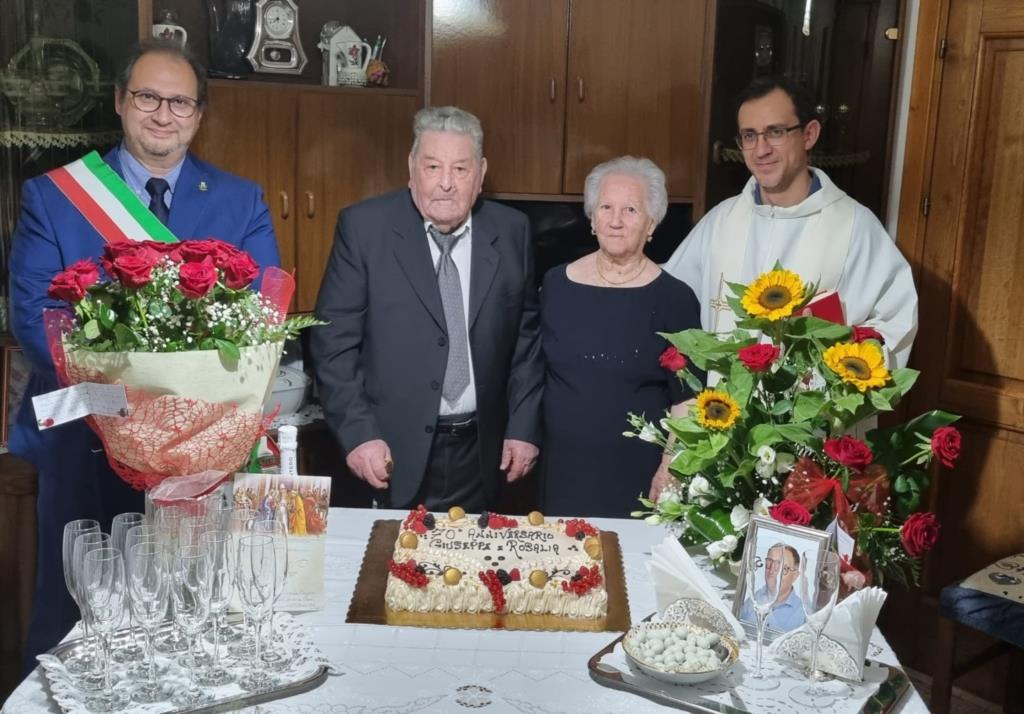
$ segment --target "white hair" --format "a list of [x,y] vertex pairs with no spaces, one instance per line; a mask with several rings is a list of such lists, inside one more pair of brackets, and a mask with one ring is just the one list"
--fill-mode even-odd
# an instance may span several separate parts
[[592,169],[585,180],[584,193],[584,210],[587,217],[591,218],[598,199],[602,182],[610,175],[623,175],[638,179],[645,188],[646,212],[655,221],[655,225],[660,224],[667,212],[668,200],[664,172],[650,159],[630,156],[622,156],[602,163]]
[[478,160],[483,158],[483,130],[479,119],[468,111],[452,106],[430,107],[419,110],[414,117],[414,140],[410,154],[415,155],[419,148],[422,135],[428,131],[456,133],[467,136],[471,139],[475,156]]

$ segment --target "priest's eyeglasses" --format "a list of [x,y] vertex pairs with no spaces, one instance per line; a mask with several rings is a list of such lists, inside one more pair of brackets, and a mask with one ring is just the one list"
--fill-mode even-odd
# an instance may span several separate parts
[[198,100],[183,96],[164,97],[147,90],[126,90],[131,97],[133,105],[142,112],[151,113],[158,111],[162,103],[166,102],[171,113],[180,118],[189,118],[194,115],[198,107]]
[[763,136],[767,143],[775,148],[785,143],[789,133],[803,128],[805,123],[799,123],[789,127],[770,126],[761,132],[750,130],[742,130],[735,138],[738,147],[744,150],[749,150],[755,148],[759,137]]

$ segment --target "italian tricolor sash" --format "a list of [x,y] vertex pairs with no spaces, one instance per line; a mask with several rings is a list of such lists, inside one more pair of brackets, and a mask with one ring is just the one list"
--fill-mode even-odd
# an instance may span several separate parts
[[70,202],[107,242],[154,240],[162,242],[177,242],[177,238],[148,208],[97,152],[93,151],[80,159],[62,167],[50,171],[47,175]]

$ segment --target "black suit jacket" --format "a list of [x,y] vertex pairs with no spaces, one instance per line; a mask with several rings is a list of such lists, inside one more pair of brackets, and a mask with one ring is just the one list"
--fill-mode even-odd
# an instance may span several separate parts
[[[396,506],[412,505],[425,472],[439,408],[447,360],[448,340],[442,303],[422,219],[407,188],[348,207],[340,212],[333,246],[316,305],[317,316],[330,324],[313,329],[312,344],[320,395],[328,425],[346,452],[371,439],[385,439],[392,452],[391,503]],[[478,201],[473,211],[469,309],[469,335],[476,388],[480,467],[487,501],[495,502],[504,479],[498,467],[505,437],[540,444],[540,406],[543,376],[539,339],[538,301],[533,271],[532,243],[528,221],[522,213],[493,202]]]

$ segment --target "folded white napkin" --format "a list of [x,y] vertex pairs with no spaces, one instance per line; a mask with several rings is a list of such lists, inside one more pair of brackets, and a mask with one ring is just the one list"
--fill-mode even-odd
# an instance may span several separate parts
[[669,536],[660,544],[652,547],[652,558],[647,564],[648,569],[654,583],[658,610],[660,615],[671,604],[683,597],[705,601],[722,614],[731,627],[737,640],[742,642],[746,637],[743,627],[733,615],[702,569],[697,564],[674,537]]
[[[886,598],[886,592],[876,587],[869,587],[855,592],[834,607],[832,614],[822,633],[822,641],[826,646],[819,646],[817,669],[849,679],[861,680],[869,642],[881,608]],[[776,639],[770,649],[778,656],[799,661],[810,658],[811,631],[805,625]]]

